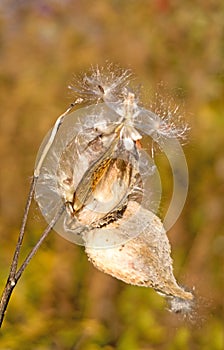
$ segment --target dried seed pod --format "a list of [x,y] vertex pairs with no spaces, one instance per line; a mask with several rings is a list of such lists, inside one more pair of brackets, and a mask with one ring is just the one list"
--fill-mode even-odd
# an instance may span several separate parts
[[[91,96],[90,101],[94,100],[98,103],[70,114],[63,114],[56,122],[52,133],[47,136],[40,149],[37,159],[38,174],[35,197],[46,220],[50,222],[59,208],[65,203],[66,209],[55,226],[55,230],[67,239],[78,244],[83,244],[89,258],[97,268],[127,283],[152,288],[169,299],[171,310],[175,312],[190,312],[194,296],[178,285],[173,274],[172,262],[169,242],[162,222],[155,213],[160,202],[161,186],[156,165],[147,152],[142,147],[141,142],[142,136],[150,138],[152,142],[156,142],[165,153],[171,165],[174,181],[171,204],[164,221],[170,227],[178,217],[185,201],[187,189],[187,167],[181,146],[176,138],[178,136],[174,125],[169,119],[162,119],[154,113],[138,106],[135,95],[127,89],[129,73],[122,70],[119,75],[107,74],[97,68],[96,74],[86,77],[81,89],[73,88],[76,93],[84,98]],[[98,104],[101,98],[105,103]]]
[[[153,288],[159,293],[167,297],[170,302],[171,311],[184,313],[191,311],[194,297],[192,293],[186,291],[178,285],[173,274],[172,260],[170,256],[171,248],[167,236],[161,221],[157,216],[150,211],[141,207],[136,202],[130,201],[122,217],[115,222],[110,223],[108,226],[99,230],[97,229],[84,234],[86,251],[90,261],[100,270],[113,276],[129,284]],[[127,241],[123,245],[114,246],[113,243],[120,240],[117,236],[128,234],[122,228],[123,223],[127,223],[134,214],[136,221],[136,226],[141,225],[144,220],[145,229],[137,237]],[[99,246],[99,240],[102,247],[105,240],[111,243],[111,248],[93,248],[95,246]]]
[[[94,227],[100,227],[116,219],[124,209],[130,195],[135,196],[147,209],[156,210],[159,204],[161,191],[159,186],[158,173],[152,159],[137,144],[141,136],[132,125],[128,110],[127,117],[118,114],[106,104],[97,104],[99,105],[82,108],[70,114],[65,117],[52,146],[49,151],[43,163],[37,183],[35,197],[46,220],[50,222],[56,210],[65,202],[67,209],[55,226],[55,230],[67,239],[78,244],[83,244],[82,232],[90,230]],[[134,237],[140,233],[142,228],[130,230],[129,238]],[[42,151],[42,145],[37,158],[37,163]],[[44,144],[49,140],[47,136]]]

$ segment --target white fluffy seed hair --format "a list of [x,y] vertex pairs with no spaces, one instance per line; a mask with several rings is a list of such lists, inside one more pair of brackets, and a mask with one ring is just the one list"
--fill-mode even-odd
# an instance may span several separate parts
[[73,96],[77,98],[81,98],[83,102],[88,103],[92,103],[100,101],[116,102],[121,99],[125,92],[129,84],[133,77],[131,70],[122,68],[118,66],[109,63],[105,67],[93,66],[91,68],[87,73],[80,75],[74,76],[72,83],[68,87],[72,92]]

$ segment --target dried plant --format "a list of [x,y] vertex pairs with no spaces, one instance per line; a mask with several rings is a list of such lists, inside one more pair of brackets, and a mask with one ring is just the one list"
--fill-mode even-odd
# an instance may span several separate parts
[[[10,272],[1,300],[0,319],[1,324],[12,292],[27,265],[52,228],[64,237],[75,243],[83,245],[90,261],[99,269],[127,283],[140,286],[151,287],[168,299],[171,311],[189,313],[193,304],[194,295],[178,285],[173,274],[172,260],[170,256],[170,246],[164,226],[170,228],[180,214],[185,201],[188,181],[186,161],[179,140],[184,139],[187,128],[172,111],[168,110],[162,116],[139,105],[139,100],[129,87],[132,72],[108,65],[104,68],[92,68],[90,74],[78,77],[70,87],[75,96],[75,101],[58,119],[41,146],[36,161],[34,174],[28,198],[21,229]],[[174,175],[173,197],[163,224],[157,214],[161,193],[161,189],[157,167],[148,149],[143,147],[145,138],[158,145],[168,158]],[[34,195],[48,226],[35,246],[18,269],[18,259],[21,248],[30,205]],[[71,112],[72,108],[78,103],[89,103],[89,105]],[[181,171],[181,184],[175,174]]]

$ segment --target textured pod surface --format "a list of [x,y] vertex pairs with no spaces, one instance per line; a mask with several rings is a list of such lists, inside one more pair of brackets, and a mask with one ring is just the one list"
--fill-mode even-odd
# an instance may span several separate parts
[[[83,232],[92,230],[97,227],[101,227],[116,219],[124,210],[129,199],[134,196],[145,207],[149,209],[157,209],[159,203],[161,191],[159,185],[158,175],[154,162],[148,155],[137,143],[141,137],[129,119],[116,113],[113,109],[104,103],[80,109],[70,114],[66,115],[49,150],[41,168],[36,187],[35,198],[47,222],[51,221],[58,209],[65,203],[66,210],[53,228],[65,238],[77,244],[84,244],[82,237]],[[138,235],[143,229],[142,225],[128,226],[129,235],[123,236],[126,240]],[[37,163],[49,138],[49,133],[40,148],[37,158]],[[121,236],[117,236],[115,245],[121,243]]]
[[[66,209],[54,227],[57,232],[73,242],[84,245],[89,258],[97,268],[129,284],[154,288],[159,293],[169,298],[172,311],[189,311],[194,296],[180,287],[177,283],[173,274],[172,260],[170,256],[170,245],[163,224],[155,214],[158,206],[161,194],[161,188],[155,185],[158,179],[153,154],[153,143],[157,142],[160,148],[164,150],[169,161],[174,175],[174,181],[171,210],[171,218],[170,222],[174,222],[185,199],[187,184],[184,177],[179,174],[184,187],[184,192],[177,184],[177,154],[182,158],[181,147],[176,139],[175,126],[171,123],[172,128],[171,133],[169,124],[154,113],[139,106],[135,94],[125,89],[121,91],[121,97],[115,102],[108,97],[106,88],[97,83],[94,87],[94,96],[100,96],[105,103],[98,104],[84,108],[70,114],[63,114],[57,120],[52,130],[53,141],[47,137],[40,149],[37,159],[38,177],[35,197],[48,223],[54,213],[56,208],[63,203]],[[151,143],[152,151],[152,159],[143,146],[145,142]],[[87,80],[86,89],[95,83],[95,76],[93,80]],[[171,143],[166,141],[171,138]]]
[[[151,287],[160,293],[171,299],[171,310],[173,308],[172,304],[175,300],[179,302],[179,306],[175,302],[175,312],[179,312],[184,308],[189,308],[194,297],[191,293],[186,291],[178,285],[173,274],[172,259],[170,255],[171,251],[169,241],[161,221],[157,216],[150,211],[139,207],[138,203],[130,201],[123,217],[116,222],[110,224],[105,228],[89,232],[85,235],[86,247],[86,252],[90,260],[98,269],[115,277],[127,283],[140,286]],[[107,239],[112,241],[116,240],[116,236],[121,236],[126,233],[122,231],[122,225],[123,221],[128,221],[133,212],[138,214],[134,215],[140,223],[145,220],[144,225],[148,222],[147,226],[139,236],[128,241],[124,244],[109,248],[95,249],[91,248],[96,245],[95,241],[102,239],[107,235]],[[107,231],[111,228],[110,232]]]

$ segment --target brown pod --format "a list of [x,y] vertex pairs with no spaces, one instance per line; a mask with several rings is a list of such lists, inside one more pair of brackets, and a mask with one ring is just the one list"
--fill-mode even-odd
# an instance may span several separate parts
[[[181,287],[177,283],[173,273],[172,259],[170,255],[171,251],[170,244],[161,220],[154,214],[150,211],[143,208],[136,202],[130,201],[122,217],[116,221],[109,224],[106,228],[96,229],[85,234],[86,252],[90,260],[98,269],[115,277],[129,284],[153,288],[159,293],[167,297],[170,303],[170,309],[174,312],[181,312],[185,313],[190,311],[192,307],[194,297],[192,293],[186,291]],[[120,240],[119,236],[123,236],[127,234],[125,230],[129,231],[127,225],[122,232],[122,226],[124,222],[129,222],[130,227],[141,225],[146,228],[140,234],[133,238],[128,240],[123,245],[116,245],[115,242]],[[100,241],[103,243],[101,249],[99,243]]]

